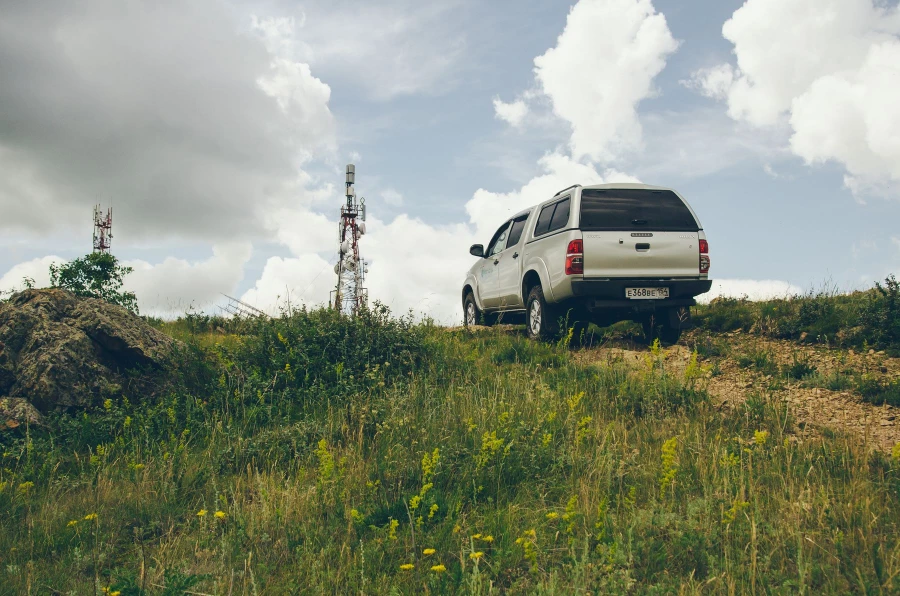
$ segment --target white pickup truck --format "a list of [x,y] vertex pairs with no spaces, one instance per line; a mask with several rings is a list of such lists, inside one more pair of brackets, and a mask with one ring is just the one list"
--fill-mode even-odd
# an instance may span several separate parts
[[708,276],[710,265],[708,241],[697,217],[682,196],[672,189],[638,184],[607,184],[587,186],[576,185],[562,190],[551,199],[515,215],[501,225],[486,247],[474,244],[469,252],[480,259],[468,271],[462,290],[465,325],[492,324],[504,316],[514,320],[524,314],[528,336],[547,340],[556,336],[562,326],[575,329],[576,336],[592,322],[602,327],[624,319],[642,323],[647,340],[658,338],[665,343],[675,343],[690,322],[690,307],[696,304],[695,297],[708,291],[712,283]]

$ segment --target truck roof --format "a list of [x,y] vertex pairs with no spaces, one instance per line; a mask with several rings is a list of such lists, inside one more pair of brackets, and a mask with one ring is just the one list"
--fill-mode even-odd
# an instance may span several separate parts
[[[579,187],[583,189],[596,189],[600,190],[607,189],[639,189],[648,190],[669,191],[676,192],[670,188],[639,183],[619,182],[614,183],[609,183],[590,185],[574,185],[563,190],[558,193],[553,198],[571,189]],[[530,213],[534,207],[533,206],[516,213],[509,218],[514,219],[523,215]],[[542,201],[539,205],[548,201]]]

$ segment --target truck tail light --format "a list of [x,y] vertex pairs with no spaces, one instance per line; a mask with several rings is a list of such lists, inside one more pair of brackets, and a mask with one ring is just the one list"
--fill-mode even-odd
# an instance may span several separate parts
[[569,241],[567,249],[565,264],[565,275],[579,275],[584,273],[583,246],[583,241],[580,239]]
[[708,273],[710,266],[709,248],[708,241],[704,239],[699,239],[699,269],[700,273]]

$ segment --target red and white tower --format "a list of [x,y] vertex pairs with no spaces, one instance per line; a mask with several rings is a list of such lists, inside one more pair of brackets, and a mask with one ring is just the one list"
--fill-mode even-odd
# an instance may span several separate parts
[[366,209],[364,197],[357,201],[354,187],[355,181],[355,165],[349,164],[346,168],[346,205],[341,206],[339,228],[339,259],[334,269],[337,276],[337,284],[331,300],[333,308],[351,316],[367,304],[367,291],[364,286],[366,269],[366,262],[361,258],[358,242],[361,236],[365,234]]
[[108,208],[107,212],[104,216],[100,205],[95,205],[94,211],[93,252],[108,253],[109,251],[112,238],[111,227],[112,223],[111,212],[111,208]]

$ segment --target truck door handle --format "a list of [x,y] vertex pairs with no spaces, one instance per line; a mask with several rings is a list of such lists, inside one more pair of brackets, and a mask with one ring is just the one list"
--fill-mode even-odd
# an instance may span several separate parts
[[635,246],[636,250],[640,251],[643,250],[649,250],[650,248],[650,244],[648,243],[636,243]]
[[499,262],[499,259],[495,259],[493,262],[496,266]]
[[519,255],[516,251],[512,256],[513,259],[518,258]]

